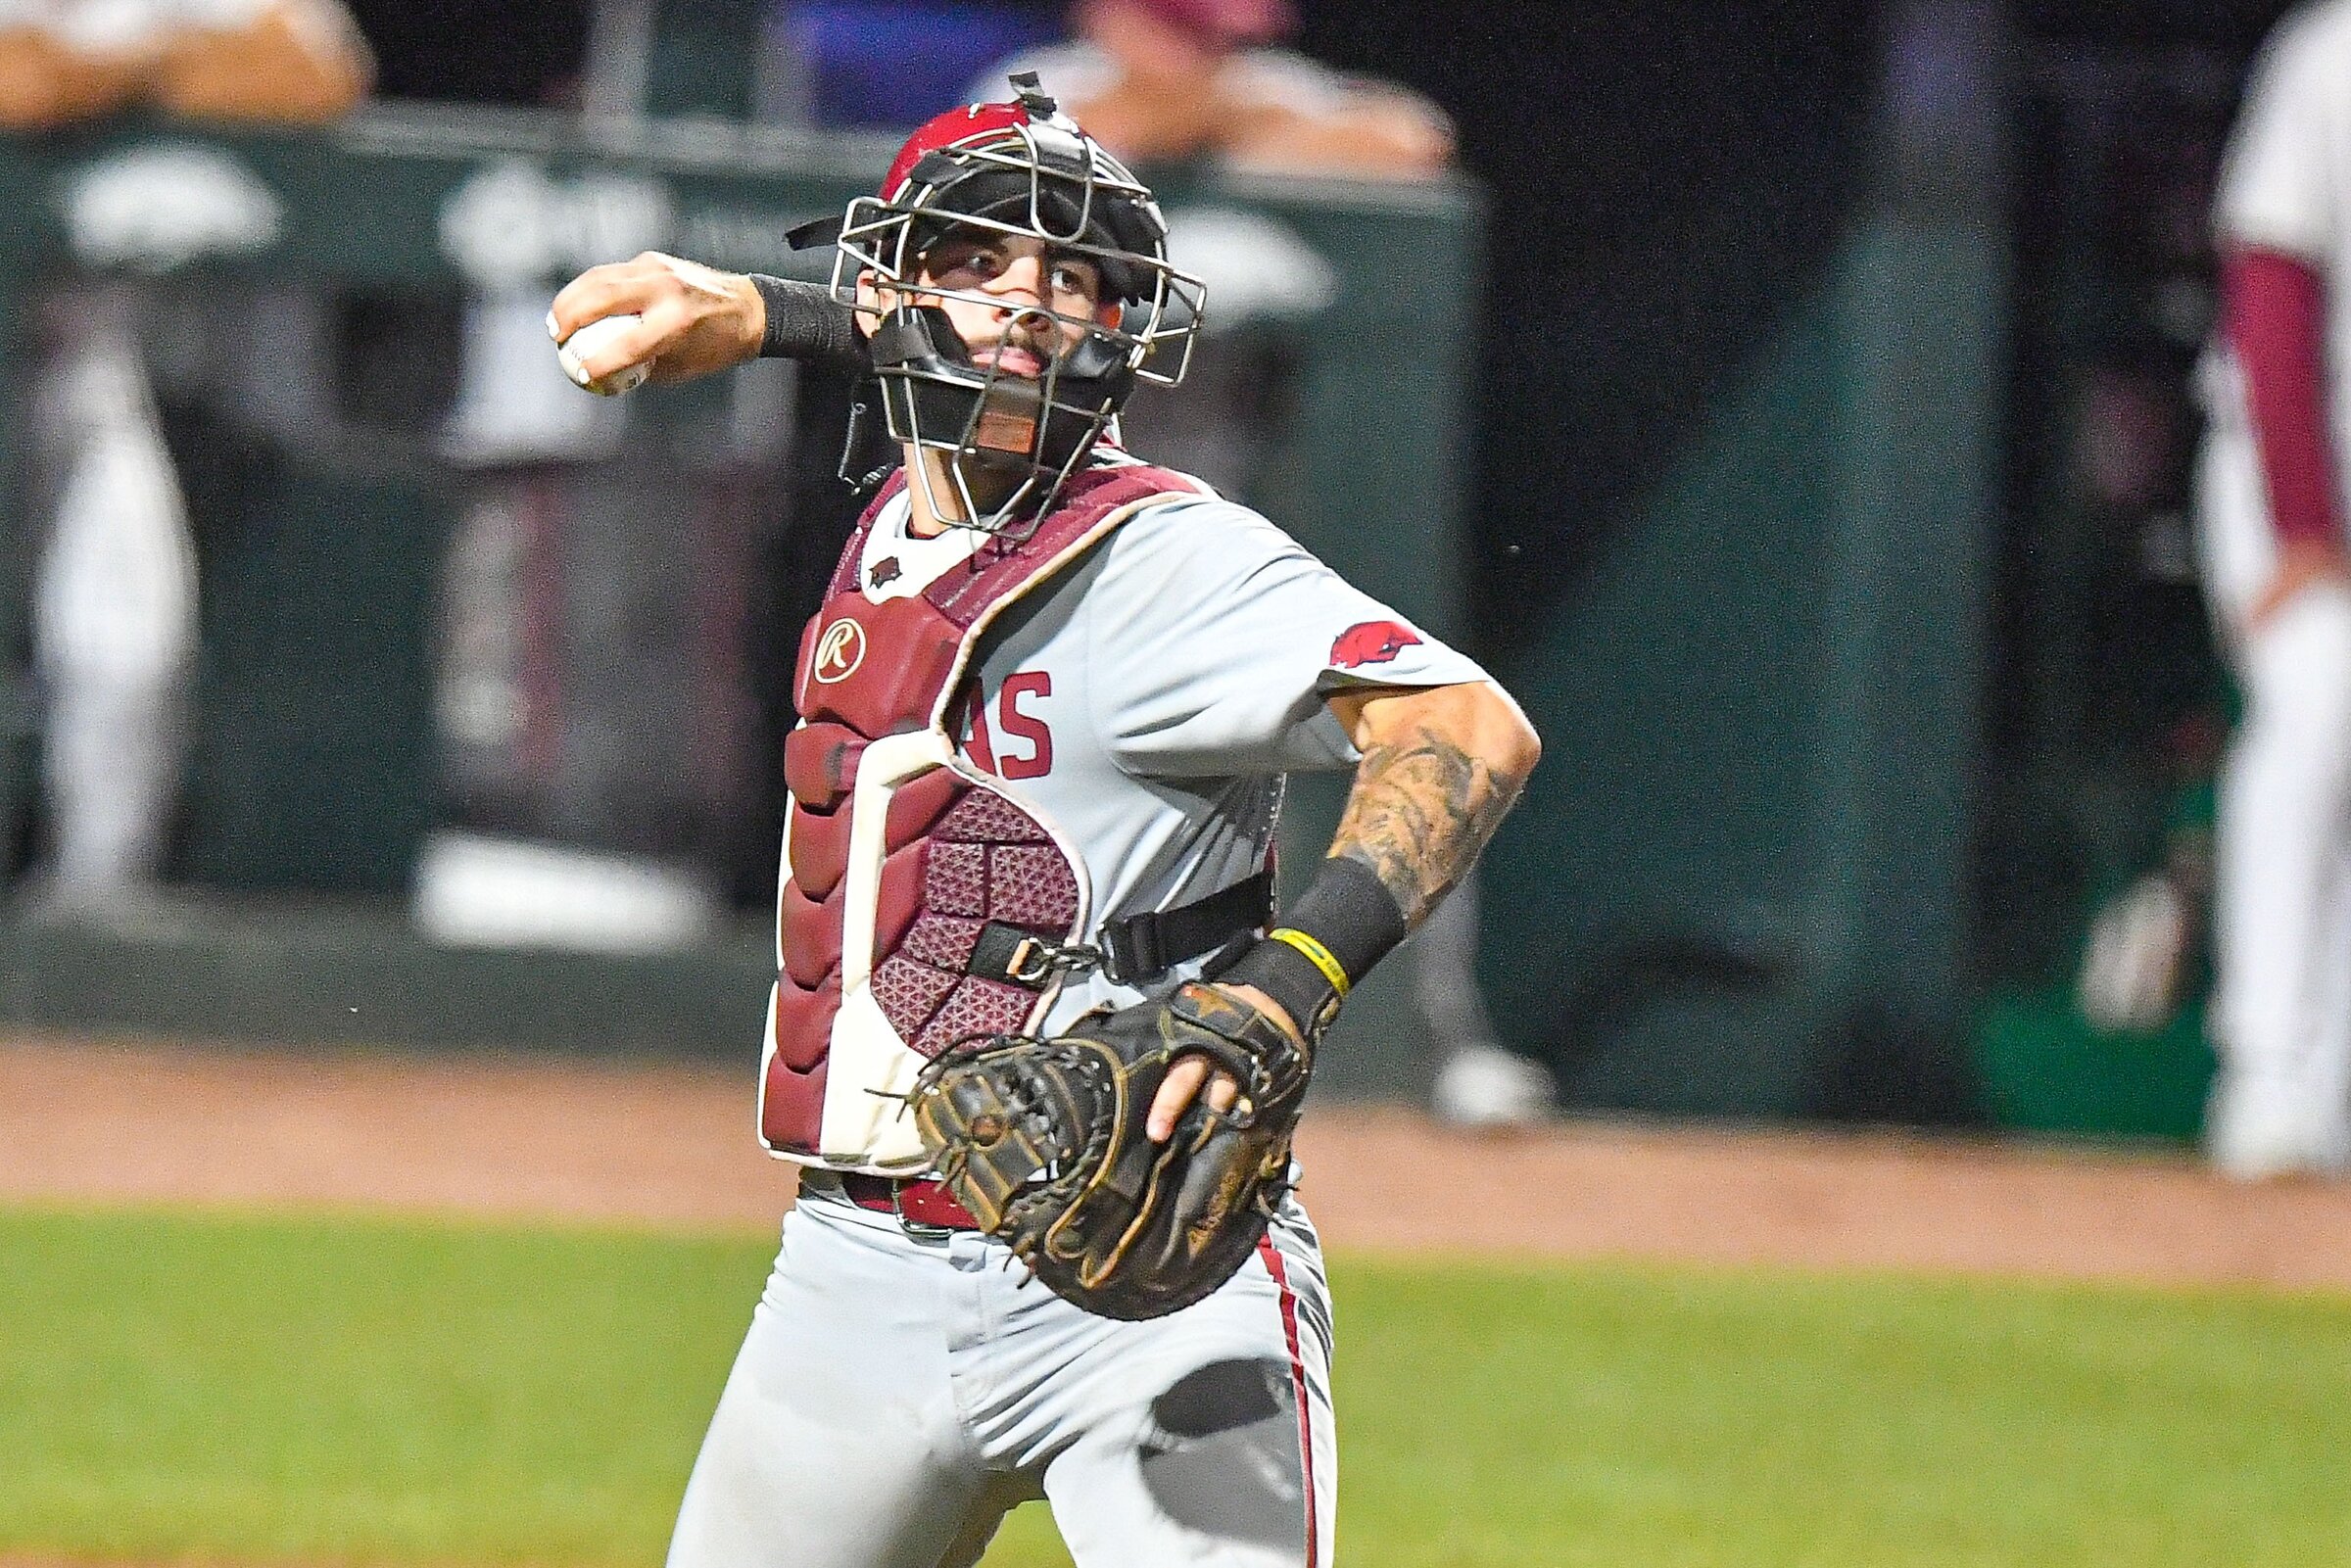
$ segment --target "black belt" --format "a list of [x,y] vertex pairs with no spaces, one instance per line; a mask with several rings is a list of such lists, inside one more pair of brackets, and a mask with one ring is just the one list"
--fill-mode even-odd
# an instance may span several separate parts
[[1156,978],[1174,966],[1217,951],[1237,937],[1269,924],[1272,913],[1273,874],[1269,870],[1175,909],[1136,914],[1104,923],[1097,945],[1057,944],[1021,927],[994,921],[985,924],[965,968],[969,974],[1042,990],[1056,972],[1096,969],[1116,982],[1129,984]]

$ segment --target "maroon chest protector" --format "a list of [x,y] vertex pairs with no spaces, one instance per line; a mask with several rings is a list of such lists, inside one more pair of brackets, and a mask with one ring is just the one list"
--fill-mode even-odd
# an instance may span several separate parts
[[[863,754],[876,739],[932,731],[953,751],[947,727],[980,637],[997,613],[1085,552],[1137,502],[1165,493],[1200,494],[1196,482],[1163,469],[1132,465],[1092,468],[1065,485],[1058,504],[1023,542],[989,542],[920,594],[873,604],[859,587],[860,558],[878,516],[905,485],[894,475],[853,531],[820,608],[801,637],[794,699],[803,724],[787,738],[787,866],[778,900],[780,969],[762,1082],[760,1135],[773,1152],[803,1158],[855,1155],[821,1146],[835,1024],[842,1010],[847,913],[856,787]],[[1016,982],[992,956],[1024,932],[1058,946],[1077,941],[1085,913],[1079,875],[1048,828],[976,770],[960,763],[922,770],[888,795],[871,932],[870,995],[897,1041],[926,1059],[966,1036],[1029,1028],[1049,997],[1042,976]],[[871,1105],[867,1084],[840,1084]]]

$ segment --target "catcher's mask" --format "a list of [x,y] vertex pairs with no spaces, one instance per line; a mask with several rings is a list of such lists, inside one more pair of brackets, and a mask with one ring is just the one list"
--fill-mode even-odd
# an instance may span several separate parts
[[[1018,101],[971,106],[938,117],[915,132],[899,151],[877,196],[853,198],[842,215],[792,231],[794,248],[836,243],[833,295],[867,316],[872,363],[892,438],[946,454],[953,497],[934,495],[929,464],[912,464],[936,514],[1015,538],[1032,525],[1113,421],[1139,380],[1174,385],[1183,375],[1200,316],[1204,286],[1168,263],[1166,222],[1149,189],[1056,107],[1032,72],[1011,77]],[[936,301],[949,298],[1001,309],[1001,299],[926,280],[925,258],[945,238],[991,234],[1033,237],[1053,253],[1084,259],[1096,269],[1110,319],[1080,319],[1042,308],[1024,311],[1035,336],[1058,341],[1065,326],[1080,329],[1073,347],[1047,356],[1033,378],[977,359]],[[895,295],[895,308],[878,311],[858,301],[858,280],[867,276]]]

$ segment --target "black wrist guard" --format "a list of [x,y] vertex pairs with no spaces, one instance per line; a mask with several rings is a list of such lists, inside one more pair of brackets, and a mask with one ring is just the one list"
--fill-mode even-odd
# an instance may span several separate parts
[[1312,1040],[1326,1029],[1351,987],[1407,935],[1407,921],[1395,898],[1369,868],[1343,856],[1325,860],[1302,897],[1269,933],[1214,978],[1224,983],[1253,985],[1271,997]]
[[864,337],[857,329],[851,308],[840,303],[825,286],[754,273],[748,275],[765,306],[765,325],[758,357],[782,357],[850,369],[865,369],[871,365]]

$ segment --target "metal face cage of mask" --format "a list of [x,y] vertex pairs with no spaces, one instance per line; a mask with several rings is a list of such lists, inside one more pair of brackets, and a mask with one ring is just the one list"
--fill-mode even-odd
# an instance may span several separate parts
[[[1149,190],[1034,89],[1015,78],[1030,118],[921,154],[895,194],[852,199],[841,221],[832,284],[835,297],[874,318],[869,347],[891,437],[950,458],[936,466],[955,490],[950,498],[935,493],[933,465],[917,463],[910,475],[936,515],[1007,537],[1025,534],[1103,436],[1139,380],[1174,386],[1183,377],[1200,318],[1205,287],[1166,260],[1166,223]],[[983,240],[990,234],[1035,238],[1055,257],[1082,259],[1098,271],[1102,304],[1120,306],[1115,324],[1059,313],[1040,304],[1015,311],[1041,363],[1033,379],[977,359],[936,302],[951,299],[1002,310],[1005,301],[975,289],[942,287],[923,275],[924,261],[945,240]],[[857,304],[858,279],[865,274],[898,298],[886,311]],[[1074,328],[1075,344],[1055,353]]]

